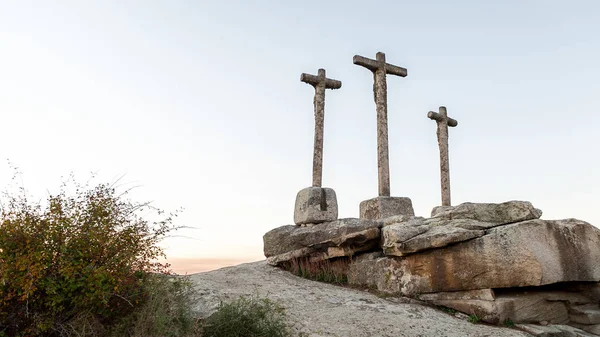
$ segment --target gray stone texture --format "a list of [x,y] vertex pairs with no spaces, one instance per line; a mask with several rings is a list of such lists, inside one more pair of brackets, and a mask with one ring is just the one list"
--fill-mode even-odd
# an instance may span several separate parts
[[532,324],[517,324],[515,327],[534,336],[539,337],[597,337],[597,335],[591,334],[584,331],[571,326],[565,325],[553,325],[543,326]]
[[460,242],[483,236],[485,234],[485,230],[499,225],[498,224],[468,219],[460,219],[450,220],[442,218],[432,218],[428,219],[418,218],[413,218],[406,221],[396,223],[383,227],[382,232],[382,249],[386,255],[395,256],[401,256],[425,250],[443,247]]
[[399,215],[414,216],[414,212],[411,199],[410,198],[402,197],[382,197],[378,197],[363,201],[360,204],[360,219],[368,219],[377,220]]
[[413,337],[417,336],[472,337],[489,337],[530,336],[518,330],[471,323],[430,307],[405,298],[381,298],[367,292],[304,279],[268,265],[262,261],[191,275],[190,278],[200,295],[196,301],[194,308],[200,318],[206,318],[216,311],[221,302],[227,303],[243,296],[253,296],[266,297],[284,307],[288,322],[292,327],[294,337]]
[[315,261],[343,256],[350,256],[362,251],[378,248],[380,237],[380,228],[383,222],[379,221],[356,219],[341,219],[336,221],[323,223],[317,226],[309,227],[302,227],[290,225],[277,228],[268,232],[263,236],[264,250],[268,263],[275,265],[296,258],[310,258]]
[[438,113],[430,111],[427,116],[431,119],[436,121],[437,127],[437,136],[440,154],[440,164],[441,186],[441,190],[442,206],[451,206],[451,200],[450,183],[449,162],[448,137],[448,127],[454,127],[458,125],[457,121],[448,117],[446,107],[441,106]]
[[334,190],[330,188],[312,187],[308,187],[298,192],[296,199],[294,213],[294,221],[297,225],[306,224],[315,224],[337,220],[338,216],[338,208],[336,194]]
[[322,183],[323,142],[324,132],[324,118],[325,96],[325,89],[339,89],[342,85],[341,81],[326,78],[326,71],[323,69],[319,69],[317,76],[303,73],[300,80],[313,86],[315,90],[314,102],[315,130],[314,141],[313,164],[313,187],[321,187]]
[[364,67],[373,72],[374,80],[373,91],[377,114],[377,136],[378,158],[378,184],[379,196],[390,196],[389,152],[388,147],[388,133],[387,110],[387,90],[386,75],[389,74],[403,77],[407,77],[407,69],[386,63],[386,58],[384,53],[378,52],[375,60],[370,59],[357,55],[354,56],[353,63]]
[[[349,282],[356,284],[375,285],[382,291],[409,294],[513,287],[540,286],[559,282],[580,281],[596,282],[600,280],[600,265],[597,261],[600,254],[600,230],[585,222],[573,219],[550,221],[536,219],[487,229],[485,235],[466,241],[440,248],[427,250],[397,258],[393,257],[383,257],[367,262],[357,258],[351,269],[368,268],[367,282],[363,279],[354,280],[349,275]],[[360,275],[365,273],[359,270],[351,271],[350,275]]]
[[486,222],[490,222],[500,224],[509,224],[533,219],[537,219],[541,217],[542,211],[533,207],[531,203],[527,201],[510,201],[501,203],[464,203],[457,206],[438,206],[433,209],[431,216],[435,218],[452,219],[471,219]]

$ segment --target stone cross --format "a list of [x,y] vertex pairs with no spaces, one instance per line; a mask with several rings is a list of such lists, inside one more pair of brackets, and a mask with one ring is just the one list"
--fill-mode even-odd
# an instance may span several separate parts
[[390,196],[389,158],[388,141],[387,110],[387,91],[386,74],[390,74],[405,77],[407,76],[407,69],[386,63],[385,54],[379,51],[376,55],[376,60],[369,59],[361,56],[355,55],[353,59],[353,63],[364,67],[372,71],[374,75],[374,84],[373,88],[377,114],[377,131],[378,139],[377,143],[378,151],[378,182],[379,196]]
[[431,111],[427,114],[428,118],[436,121],[437,125],[437,136],[440,153],[440,163],[441,185],[442,206],[451,206],[450,180],[449,167],[448,132],[448,127],[456,127],[459,123],[452,118],[448,117],[446,107],[441,106],[438,113]]
[[300,80],[311,85],[315,88],[314,104],[315,126],[314,144],[313,165],[313,187],[321,187],[322,181],[322,168],[324,121],[325,89],[339,89],[342,85],[341,81],[326,78],[326,71],[323,69],[319,69],[317,76],[304,73],[301,74]]

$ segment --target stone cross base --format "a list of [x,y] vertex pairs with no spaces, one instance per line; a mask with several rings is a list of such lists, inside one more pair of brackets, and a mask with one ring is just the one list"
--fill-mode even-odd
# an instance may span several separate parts
[[337,220],[338,216],[338,208],[336,195],[334,190],[330,188],[312,187],[308,187],[299,191],[296,198],[294,214],[294,221],[296,225],[309,224],[315,224]]
[[387,197],[381,196],[375,198],[363,201],[360,204],[360,219],[367,219],[376,220],[398,215],[407,215],[414,216],[414,212],[411,199],[406,197]]

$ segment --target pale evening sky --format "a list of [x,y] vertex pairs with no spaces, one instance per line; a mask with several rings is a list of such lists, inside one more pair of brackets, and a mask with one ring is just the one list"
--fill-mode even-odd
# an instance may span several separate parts
[[[353,54],[374,58],[377,51],[385,52],[389,62],[409,69],[407,78],[388,76],[391,195],[411,197],[417,215],[425,216],[440,202],[439,157],[434,124],[425,114],[445,104],[450,116],[460,121],[458,127],[450,129],[450,160],[453,203],[528,200],[544,211],[543,219],[575,217],[599,226],[600,180],[598,143],[600,119],[600,1],[293,1],[4,1],[0,2],[0,157],[16,164],[23,173],[24,186],[38,196],[57,189],[62,178],[72,171],[83,180],[96,171],[99,182],[112,181],[123,174],[127,186],[141,185],[131,195],[138,200],[149,200],[168,210],[185,207],[176,224],[194,226],[164,243],[177,272],[192,272],[262,258],[262,234],[275,227],[292,223],[295,193],[311,184],[313,136],[313,88],[299,81],[301,72],[316,74],[318,68],[326,68],[328,76],[343,81],[342,89],[326,92],[323,184],[337,191],[340,217],[357,217],[359,202],[377,196],[376,119],[370,71],[352,64]],[[0,186],[5,186],[13,175],[8,165],[0,164]]]

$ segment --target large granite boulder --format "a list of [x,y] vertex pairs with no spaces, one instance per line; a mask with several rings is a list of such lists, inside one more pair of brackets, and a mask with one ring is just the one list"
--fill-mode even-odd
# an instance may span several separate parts
[[401,256],[433,248],[439,248],[478,237],[485,235],[485,230],[499,225],[498,224],[468,219],[462,219],[450,220],[442,218],[434,218],[426,219],[418,217],[409,219],[383,227],[382,232],[382,247],[385,254],[395,256]]
[[[485,229],[474,229],[484,231],[483,235],[472,239],[437,248],[436,240],[444,241],[442,238],[431,239],[430,249],[399,257],[370,255],[357,257],[350,267],[349,278],[350,283],[377,287],[381,291],[394,293],[411,294],[498,288],[537,286],[561,282],[578,281],[600,282],[600,230],[583,221],[572,219],[552,221],[536,219]],[[390,241],[392,236],[386,230],[396,225],[384,226],[384,248],[387,253],[386,240]],[[453,224],[444,227],[461,228]],[[419,243],[413,247],[420,247],[423,243]]]
[[498,204],[486,203],[466,203],[456,206],[440,206],[433,209],[431,218],[427,219],[420,217],[392,217],[384,220],[382,248],[386,255],[401,256],[430,249],[444,247],[449,245],[483,236],[486,230],[497,226],[539,218],[542,212],[534,207],[531,203],[524,201],[510,201]]
[[457,206],[438,206],[433,209],[431,216],[436,218],[453,219],[470,219],[501,224],[507,224],[541,218],[542,211],[533,207],[532,203],[525,201],[509,201],[502,203],[464,203]]
[[309,258],[312,262],[344,256],[351,256],[357,253],[379,248],[381,221],[349,218],[319,224],[314,226],[304,227],[289,225],[276,228],[266,233],[263,237],[265,255],[269,264],[276,265],[297,258]]

